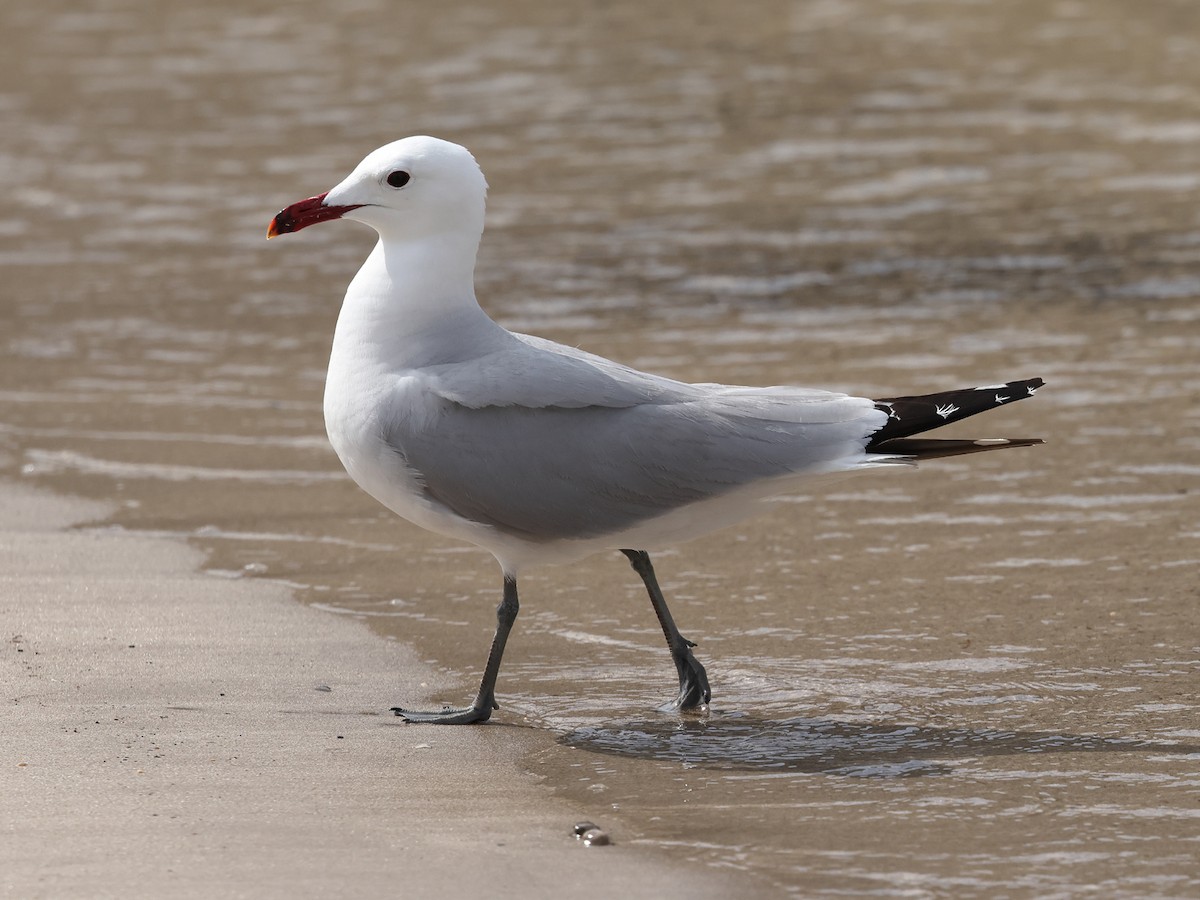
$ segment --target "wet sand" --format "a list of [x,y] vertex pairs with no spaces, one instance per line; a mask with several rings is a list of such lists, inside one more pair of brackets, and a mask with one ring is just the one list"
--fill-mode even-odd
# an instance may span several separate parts
[[[438,730],[409,728],[378,709],[381,689],[436,684],[436,678],[405,646],[376,637],[360,624],[327,616],[295,603],[284,588],[197,574],[202,554],[176,541],[101,530],[60,530],[110,513],[106,504],[66,499],[12,484],[0,484],[5,519],[0,525],[0,617],[3,621],[3,751],[0,895],[11,898],[434,896],[449,898],[599,896],[765,896],[760,886],[743,876],[682,868],[622,842],[626,836],[603,808],[551,800],[548,788],[517,765],[522,755],[546,742],[544,733],[513,727]],[[589,818],[607,826],[614,845],[586,848],[573,837],[573,823]]]

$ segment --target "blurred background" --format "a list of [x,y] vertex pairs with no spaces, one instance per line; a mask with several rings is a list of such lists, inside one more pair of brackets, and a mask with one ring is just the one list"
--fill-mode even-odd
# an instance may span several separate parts
[[[377,507],[344,476],[324,439],[319,400],[340,295],[374,239],[365,228],[337,223],[267,244],[264,229],[277,208],[330,188],[376,145],[424,132],[468,145],[492,186],[476,285],[481,302],[500,322],[687,380],[804,384],[888,397],[1041,375],[1049,386],[1035,399],[957,428],[970,436],[1045,436],[1047,447],[927,465],[919,473],[838,483],[749,524],[661,556],[657,566],[683,633],[698,641],[715,689],[707,720],[655,715],[675,677],[639,583],[619,557],[532,574],[500,685],[502,718],[545,730],[547,746],[527,763],[557,791],[603,804],[631,837],[688,860],[754,870],[790,893],[1070,895],[1100,885],[1112,897],[1195,895],[1197,706],[1200,437],[1200,18],[1192,0],[802,0],[749,3],[515,2],[432,4],[359,0],[336,3],[7,0],[0,9],[0,173],[0,475],[116,502],[112,526],[181,536],[206,549],[215,576],[285,580],[303,600],[411,643],[455,685],[439,702],[469,695],[490,635],[500,576],[488,556],[419,532]],[[420,685],[381,685],[380,707],[427,700]]]

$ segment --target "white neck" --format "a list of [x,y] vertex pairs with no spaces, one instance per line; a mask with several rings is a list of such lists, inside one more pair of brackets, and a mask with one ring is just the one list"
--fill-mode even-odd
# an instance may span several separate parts
[[336,327],[331,365],[352,358],[394,371],[460,360],[479,351],[481,344],[505,334],[479,306],[474,294],[473,275],[479,236],[441,233],[417,239],[385,241],[381,239],[349,286]]

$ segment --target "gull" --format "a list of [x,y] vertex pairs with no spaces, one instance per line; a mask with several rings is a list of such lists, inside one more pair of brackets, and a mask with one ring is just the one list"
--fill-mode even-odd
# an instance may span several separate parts
[[468,708],[421,711],[395,706],[392,711],[412,723],[463,724],[486,722],[497,708],[495,688],[504,648],[519,611],[517,576],[533,565],[569,563],[601,551],[620,550],[643,581],[678,672],[679,692],[664,709],[703,710],[712,699],[707,673],[676,625],[657,580],[649,552],[741,522],[816,476],[900,467],[924,459],[1042,443],[1040,439],[938,440],[913,436],[1034,393],[1042,379],[878,400],[801,387],[753,387],[676,381],[538,337],[508,331],[485,314],[474,294],[474,267],[483,230],[487,182],[466,148],[432,137],[415,135],[372,151],[337,187],[282,209],[269,224],[268,238],[343,217],[374,228],[379,240],[347,289],[335,329],[323,403],[328,439],[353,481],[384,506],[423,529],[478,545],[496,557],[504,576],[496,630],[476,697]]

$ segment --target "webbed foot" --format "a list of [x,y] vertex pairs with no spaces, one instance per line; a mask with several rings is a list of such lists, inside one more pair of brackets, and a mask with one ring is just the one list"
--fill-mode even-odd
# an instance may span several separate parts
[[687,645],[680,654],[671,653],[679,674],[679,695],[667,705],[664,709],[692,710],[707,705],[711,698],[711,692],[705,668],[693,655],[690,648],[696,645],[685,639]]
[[400,707],[394,707],[390,710],[397,716],[402,718],[407,722],[416,724],[460,725],[482,723],[489,720],[494,706],[489,704],[460,708],[445,707],[439,711],[421,711],[411,710]]

